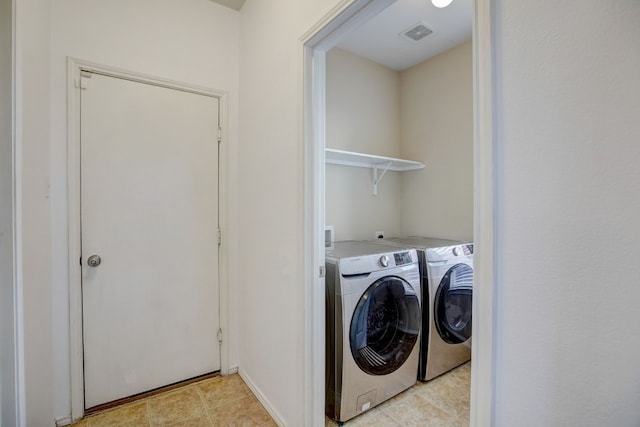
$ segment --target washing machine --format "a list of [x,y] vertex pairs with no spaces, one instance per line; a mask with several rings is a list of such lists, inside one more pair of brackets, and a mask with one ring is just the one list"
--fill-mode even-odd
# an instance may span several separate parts
[[423,314],[418,379],[426,382],[470,360],[471,359],[473,272],[473,243],[469,243],[424,237],[409,237],[407,238],[393,238],[371,241],[374,243],[402,248],[412,248],[417,250],[421,277],[421,299],[423,303],[422,316]]
[[339,422],[346,421],[364,412],[415,384],[418,365],[421,318],[420,281],[417,253],[414,249],[404,249],[365,242],[346,241],[335,243],[332,249],[326,252],[326,390],[325,412],[327,416]]

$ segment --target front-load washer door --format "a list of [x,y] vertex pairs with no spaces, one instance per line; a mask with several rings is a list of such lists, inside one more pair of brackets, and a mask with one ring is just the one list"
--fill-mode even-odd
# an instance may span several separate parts
[[473,272],[472,268],[466,264],[456,264],[449,269],[442,279],[437,289],[434,301],[434,321],[438,332],[441,338],[446,342],[450,344],[457,344],[465,342],[471,337],[472,321],[472,294]]
[[393,372],[402,366],[409,357],[418,339],[421,321],[420,303],[415,290],[406,280],[396,276],[386,276],[373,283],[363,294],[357,304],[351,321],[349,338],[352,356],[359,367],[365,372],[372,375],[385,375]]

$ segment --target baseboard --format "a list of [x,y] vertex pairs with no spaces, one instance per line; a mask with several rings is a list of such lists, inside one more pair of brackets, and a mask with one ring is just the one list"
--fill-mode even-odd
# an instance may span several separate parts
[[284,422],[283,418],[275,408],[271,404],[269,401],[251,379],[242,369],[236,368],[240,376],[246,384],[254,394],[272,418],[276,424],[280,427],[286,427],[286,423]]
[[58,418],[55,421],[55,425],[56,427],[60,427],[67,426],[72,424],[72,419],[70,414],[69,416]]
[[238,373],[238,366],[232,366],[234,367],[230,367],[227,371],[227,374],[225,375],[230,375]]

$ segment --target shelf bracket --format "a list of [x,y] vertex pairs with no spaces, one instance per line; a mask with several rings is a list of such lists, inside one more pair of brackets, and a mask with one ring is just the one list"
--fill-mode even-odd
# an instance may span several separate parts
[[373,167],[374,176],[373,177],[373,195],[377,197],[377,190],[378,184],[389,169],[393,162],[389,161],[384,168],[384,169],[380,175],[378,177],[378,164],[374,164]]

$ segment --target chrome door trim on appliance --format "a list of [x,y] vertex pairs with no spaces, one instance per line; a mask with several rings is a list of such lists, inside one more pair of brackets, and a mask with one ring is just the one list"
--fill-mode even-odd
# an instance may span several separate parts
[[372,284],[362,295],[356,306],[350,325],[349,338],[351,353],[358,367],[370,375],[386,375],[395,371],[403,365],[410,356],[419,336],[421,320],[421,313],[419,299],[416,292],[407,281],[397,276],[385,276]]
[[425,250],[428,278],[429,305],[431,312],[428,318],[428,340],[425,357],[420,366],[419,377],[420,381],[428,381],[452,369],[469,360],[471,356],[470,347],[471,337],[473,278],[473,244],[458,245],[436,248],[429,248]]
[[434,320],[438,333],[443,340],[450,344],[460,344],[466,341],[471,337],[473,280],[473,270],[467,264],[459,263],[450,268],[439,283],[434,300]]

